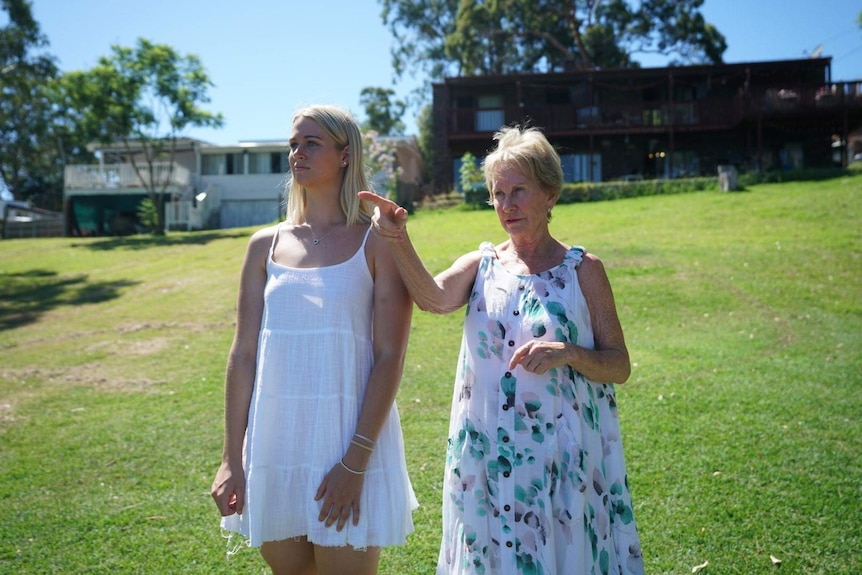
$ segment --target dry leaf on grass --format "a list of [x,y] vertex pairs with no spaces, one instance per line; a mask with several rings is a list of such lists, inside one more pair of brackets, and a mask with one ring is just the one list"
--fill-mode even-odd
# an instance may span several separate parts
[[709,561],[708,560],[703,563],[699,565],[693,567],[691,571],[692,573],[696,573],[707,567],[709,565]]
[[781,564],[781,560],[773,555],[770,555],[770,558],[774,566],[775,565],[779,565]]

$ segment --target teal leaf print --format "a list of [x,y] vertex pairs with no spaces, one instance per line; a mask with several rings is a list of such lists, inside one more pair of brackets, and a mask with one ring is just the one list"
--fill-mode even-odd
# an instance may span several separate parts
[[536,563],[533,556],[526,552],[522,552],[517,555],[517,559],[516,561],[518,569],[518,573],[524,575],[544,575],[544,571],[540,563]]
[[[624,500],[617,500],[613,506],[612,504],[612,508],[616,515],[623,523],[627,525],[631,523],[634,519],[633,515],[633,511],[631,507],[625,504]],[[611,516],[613,518],[613,512]]]
[[498,469],[500,473],[510,473],[512,469],[512,466],[509,460],[501,456],[496,459]]
[[545,325],[541,322],[537,322],[532,325],[531,332],[534,338],[540,338],[545,335],[547,330]]
[[607,550],[603,549],[600,554],[599,559],[599,563],[600,571],[602,575],[609,575],[609,556]]
[[489,348],[488,341],[488,337],[486,333],[479,331],[478,336],[479,341],[478,344],[477,353],[481,359],[489,359],[491,355],[488,350]]
[[515,392],[516,388],[516,377],[510,372],[506,372],[506,375],[503,376],[500,381],[501,390],[508,399],[511,399],[510,407],[514,405]]
[[544,433],[542,433],[541,426],[538,424],[534,424],[532,427],[532,432],[531,436],[533,440],[537,443],[544,443]]
[[524,394],[524,406],[527,412],[527,415],[531,418],[535,418],[537,413],[542,408],[542,402],[536,394]]
[[526,317],[532,319],[538,317],[542,317],[544,314],[542,305],[541,301],[533,296],[524,302],[523,306]]

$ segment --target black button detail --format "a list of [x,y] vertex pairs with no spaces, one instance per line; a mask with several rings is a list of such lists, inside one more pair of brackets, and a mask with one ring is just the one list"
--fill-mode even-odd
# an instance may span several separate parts
[[516,344],[515,343],[513,340],[510,340],[508,343],[509,346],[512,347]]
[[509,511],[511,510],[511,506],[507,504],[507,505],[504,506],[504,511],[508,512]]
[[506,544],[507,547],[511,548],[513,545],[514,544],[510,541],[507,541]]
[[504,443],[508,443],[510,439],[508,436],[504,436],[502,439]]
[[506,378],[511,378],[512,375],[510,371],[509,373],[508,371],[504,374]]
[[503,476],[507,478],[510,476],[510,472],[509,471],[505,471],[504,473],[503,471]]
[[516,316],[518,316],[520,314],[519,310],[514,310],[513,314]]
[[505,405],[503,405],[502,408],[504,411],[508,411],[509,409],[509,405],[507,404]]

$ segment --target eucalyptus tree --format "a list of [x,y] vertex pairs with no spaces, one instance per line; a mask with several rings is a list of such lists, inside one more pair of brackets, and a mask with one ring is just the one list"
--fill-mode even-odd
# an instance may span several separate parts
[[62,191],[62,165],[53,128],[57,110],[50,98],[50,86],[58,74],[55,59],[45,51],[49,42],[41,32],[38,24],[32,15],[31,3],[25,0],[0,0],[0,9],[8,15],[8,23],[0,29],[0,176],[17,200],[37,198],[42,207],[56,207],[57,201],[47,201],[48,197],[58,198]]
[[[106,144],[120,144],[127,152],[135,172],[156,209],[157,218],[155,233],[164,233],[163,198],[171,179],[177,143],[184,130],[191,127],[219,127],[223,125],[222,115],[204,109],[201,105],[211,102],[207,91],[213,86],[200,59],[194,55],[181,55],[171,46],[153,43],[141,37],[135,47],[113,46],[111,54],[100,58],[93,69],[66,73],[61,79],[58,97],[74,116],[73,122],[89,139]],[[166,178],[155,178],[155,162],[166,161],[170,167]]]
[[703,0],[425,0],[380,0],[383,20],[393,35],[395,41],[392,51],[393,65],[397,77],[409,70],[422,73],[432,81],[455,75],[478,75],[626,67],[637,67],[637,54],[657,53],[671,57],[671,63],[720,63],[727,46],[724,36],[704,18],[700,10]]
[[402,100],[393,99],[395,94],[394,89],[378,87],[365,87],[360,94],[360,103],[364,108],[366,119],[363,127],[367,130],[372,130],[383,136],[403,135],[405,126],[401,119],[406,109],[406,105]]

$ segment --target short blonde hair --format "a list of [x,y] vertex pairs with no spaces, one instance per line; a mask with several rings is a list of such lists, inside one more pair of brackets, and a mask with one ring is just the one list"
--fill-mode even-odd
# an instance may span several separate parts
[[[374,209],[366,202],[359,200],[357,193],[363,190],[372,191],[367,173],[361,132],[355,120],[347,110],[332,105],[313,105],[298,110],[293,117],[294,124],[299,118],[307,118],[316,122],[335,142],[339,149],[350,148],[349,161],[344,171],[341,187],[341,206],[349,225],[368,222]],[[285,186],[286,200],[286,221],[296,224],[305,222],[306,190],[294,181],[289,167]]]
[[523,175],[534,181],[555,201],[559,198],[564,180],[560,157],[543,133],[539,128],[515,125],[504,127],[493,135],[497,144],[495,149],[484,159],[483,166],[486,186],[489,192],[489,203],[493,203],[492,178],[505,166],[516,165]]

